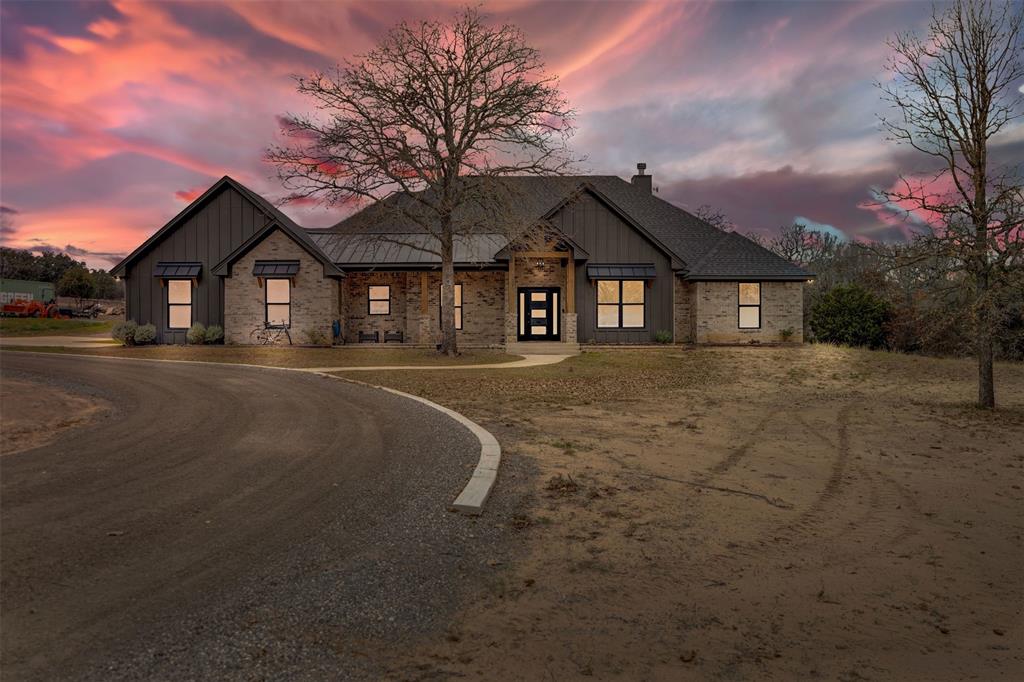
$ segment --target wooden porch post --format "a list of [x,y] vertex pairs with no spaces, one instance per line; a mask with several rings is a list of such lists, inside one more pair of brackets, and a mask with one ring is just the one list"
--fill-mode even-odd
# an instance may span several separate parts
[[567,264],[566,273],[566,313],[575,313],[575,273],[574,254],[570,253]]

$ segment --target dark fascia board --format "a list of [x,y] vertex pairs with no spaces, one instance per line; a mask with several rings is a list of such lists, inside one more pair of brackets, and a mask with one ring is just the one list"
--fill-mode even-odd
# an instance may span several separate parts
[[234,263],[276,230],[280,229],[291,239],[322,264],[325,277],[344,277],[343,271],[314,246],[298,235],[288,226],[275,219],[256,232],[220,262],[210,270],[215,275],[224,277],[231,276],[231,267]]
[[777,281],[785,281],[806,282],[814,279],[814,275],[809,272],[806,276],[788,275],[709,275],[682,276],[687,281],[717,281],[740,282]]
[[[335,263],[346,272],[387,271],[433,271],[441,269],[441,263],[389,263],[385,264],[351,263]],[[478,270],[486,270],[507,271],[507,263],[483,263],[479,264],[455,263],[454,268],[459,271]]]
[[650,241],[670,259],[671,266],[674,270],[684,268],[683,261],[668,247],[602,192],[589,182],[584,182],[546,213],[541,219],[547,221],[572,200],[579,196],[584,192],[589,192],[608,207],[615,214]]
[[[123,276],[127,266],[139,258],[166,234],[172,230],[185,220],[225,186],[230,186],[246,196],[250,193],[235,180],[225,175],[184,209],[110,270],[110,274],[118,277]],[[262,214],[267,215],[262,206],[256,205]],[[269,221],[273,216],[266,216]]]

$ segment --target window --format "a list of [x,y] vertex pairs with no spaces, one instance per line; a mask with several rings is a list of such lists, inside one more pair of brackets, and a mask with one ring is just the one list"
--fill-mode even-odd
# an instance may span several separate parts
[[761,318],[760,283],[738,283],[738,328],[743,329],[759,329],[761,325]]
[[643,280],[598,280],[598,305],[597,324],[598,328],[643,328],[645,324],[645,284]]
[[[463,327],[463,293],[462,284],[454,284],[455,316],[455,328],[460,331]],[[439,312],[440,310],[440,306],[441,294],[439,293]],[[440,293],[440,287],[444,285],[439,285],[439,291]],[[439,313],[439,322],[440,320],[440,311]]]
[[167,286],[167,297],[168,305],[167,320],[169,329],[188,329],[192,323],[192,281],[185,279],[172,279],[166,280]]
[[266,311],[265,318],[267,325],[273,327],[290,327],[290,291],[291,283],[289,279],[269,278],[265,280],[265,307]]
[[368,287],[368,312],[372,315],[390,315],[390,285],[376,285]]

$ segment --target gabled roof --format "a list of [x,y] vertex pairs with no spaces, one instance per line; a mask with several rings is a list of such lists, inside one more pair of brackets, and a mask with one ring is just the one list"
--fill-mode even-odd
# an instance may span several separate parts
[[256,232],[210,270],[214,274],[220,276],[230,276],[230,269],[234,263],[276,230],[281,230],[301,247],[322,264],[325,277],[343,277],[344,273],[313,241],[305,229],[300,228],[290,220],[283,222],[275,218]]
[[[722,243],[725,233],[692,214],[617,176],[588,175],[584,176],[507,176],[499,179],[513,187],[509,192],[517,198],[512,207],[524,229],[553,216],[563,206],[580,192],[589,191],[673,259],[673,267],[687,277],[698,276],[737,279],[748,277],[800,280],[810,277],[809,273],[736,233]],[[342,233],[424,233],[423,228],[414,222],[391,214],[382,222],[372,209],[366,209],[338,223],[327,231]],[[708,260],[700,271],[693,268],[717,245],[726,251],[713,260]],[[384,201],[401,201],[402,197],[397,196]]]

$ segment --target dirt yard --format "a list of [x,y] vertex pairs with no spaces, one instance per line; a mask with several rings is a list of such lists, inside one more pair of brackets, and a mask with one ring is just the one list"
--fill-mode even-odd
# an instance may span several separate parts
[[974,369],[971,363],[817,346],[790,348],[623,351],[588,354],[551,367],[447,373],[382,372],[355,377],[425,396],[474,417],[497,434],[513,471],[537,471],[537,475],[499,477],[499,495],[517,495],[526,500],[512,517],[483,516],[478,523],[512,525],[519,541],[512,564],[493,562],[493,580],[439,639],[425,640],[391,670],[394,678],[574,679],[859,680],[1021,679],[1024,674],[1024,548],[1024,365],[997,366],[997,412],[974,409]]
[[41,446],[51,441],[64,430],[85,425],[102,415],[110,407],[108,402],[93,395],[80,394],[64,386],[5,375],[0,380],[0,456]]

